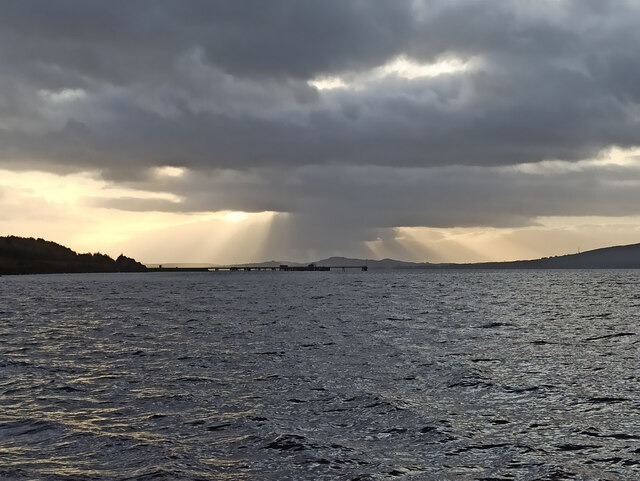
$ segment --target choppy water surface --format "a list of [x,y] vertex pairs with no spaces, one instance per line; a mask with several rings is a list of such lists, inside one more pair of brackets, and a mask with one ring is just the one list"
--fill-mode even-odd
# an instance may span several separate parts
[[451,480],[634,480],[640,478],[640,387],[638,367],[640,292],[639,271],[583,271],[369,272],[57,275],[0,277],[0,479],[109,480],[253,479],[258,480],[386,479]]

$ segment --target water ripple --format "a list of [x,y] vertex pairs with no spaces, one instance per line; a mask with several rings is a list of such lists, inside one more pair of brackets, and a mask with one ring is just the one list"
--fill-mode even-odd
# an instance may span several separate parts
[[638,271],[574,271],[372,272],[364,273],[230,273],[3,276],[0,281],[0,480],[208,480],[212,479],[485,480],[628,480],[640,478],[640,417],[637,316],[639,275]]

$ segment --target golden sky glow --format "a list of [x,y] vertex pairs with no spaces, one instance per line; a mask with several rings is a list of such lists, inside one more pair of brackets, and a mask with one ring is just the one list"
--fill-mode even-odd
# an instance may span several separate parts
[[[194,214],[158,212],[133,212],[91,206],[90,199],[127,197],[154,198],[179,201],[173,194],[147,192],[113,187],[87,173],[62,176],[39,172],[15,172],[0,170],[0,234],[39,237],[58,242],[80,252],[101,252],[116,256],[123,252],[146,262],[212,262],[219,257],[223,263],[230,260],[241,262],[246,254],[255,260],[251,253],[262,245],[266,226],[272,213],[250,213],[227,211]],[[244,243],[238,239],[238,232],[250,228],[251,234]],[[162,173],[176,177],[177,171],[164,169]]]
[[538,225],[532,227],[514,228],[461,228],[441,229],[420,227],[395,229],[397,242],[400,247],[389,253],[380,240],[367,243],[377,257],[393,254],[407,258],[427,259],[431,262],[475,262],[529,259],[575,253],[607,246],[637,243],[640,238],[640,217],[632,216],[617,218],[575,217],[549,217],[536,219]]
[[[223,264],[269,260],[270,253],[263,247],[268,243],[275,212],[251,213],[237,211],[224,211],[204,213],[132,212],[93,206],[87,199],[121,197],[158,198],[178,202],[180,198],[168,193],[155,193],[115,187],[89,173],[62,176],[39,172],[13,172],[2,170],[0,174],[0,234],[41,237],[61,243],[81,252],[102,252],[114,256],[124,253],[147,263],[212,263]],[[393,229],[393,237],[364,242],[372,258],[389,257],[414,261],[445,262],[473,262],[511,260],[566,254],[610,245],[634,243],[640,238],[640,217],[537,217],[535,226],[519,228],[452,228],[402,227]],[[176,168],[162,168],[156,174],[177,177],[183,172]],[[281,260],[311,261],[317,259],[297,258]],[[277,254],[286,255],[286,245]],[[279,215],[280,226],[287,218]]]

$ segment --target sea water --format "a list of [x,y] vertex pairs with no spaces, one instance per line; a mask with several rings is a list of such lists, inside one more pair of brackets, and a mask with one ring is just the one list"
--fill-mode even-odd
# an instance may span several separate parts
[[640,272],[635,270],[583,271],[427,271],[179,273],[0,276],[0,480],[17,480],[627,480],[640,479],[640,397],[639,364]]

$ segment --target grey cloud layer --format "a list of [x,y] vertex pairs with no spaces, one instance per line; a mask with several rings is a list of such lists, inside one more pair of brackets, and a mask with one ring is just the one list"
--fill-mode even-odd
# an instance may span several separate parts
[[304,167],[284,175],[278,170],[262,170],[245,173],[219,172],[204,176],[194,173],[178,179],[132,183],[136,187],[146,189],[157,188],[175,193],[185,200],[180,202],[158,199],[125,198],[93,201],[96,205],[136,211],[154,210],[180,212],[206,211],[211,202],[229,205],[236,209],[253,212],[264,210],[287,212],[302,216],[311,214],[314,220],[330,211],[335,224],[384,227],[403,226],[469,227],[484,225],[498,227],[529,224],[532,218],[540,216],[618,216],[633,215],[638,212],[638,188],[640,184],[640,165],[598,167],[590,164],[575,170],[565,163],[559,169],[543,168],[534,173],[507,168],[452,167],[397,169],[389,167],[346,167],[340,166]]
[[560,168],[542,168],[538,173],[526,173],[509,168],[454,167],[397,169],[389,167],[348,167],[340,166],[304,167],[285,176],[279,171],[263,171],[243,173],[221,172],[207,176],[188,175],[184,178],[148,184],[176,193],[185,199],[180,203],[157,199],[87,199],[95,206],[137,211],[196,212],[206,210],[211,203],[228,205],[234,208],[249,211],[269,210],[290,212],[289,216],[276,224],[272,234],[279,243],[286,242],[295,249],[311,247],[327,254],[345,249],[356,253],[358,242],[387,236],[387,245],[394,245],[386,229],[397,226],[466,227],[488,226],[495,227],[534,226],[537,216],[621,216],[638,214],[638,190],[640,186],[640,165],[599,167],[591,164],[574,170],[565,162]]
[[[640,64],[634,49],[640,42],[635,22],[640,12],[631,2],[546,1],[531,7],[521,2],[292,1],[273,2],[130,2],[113,6],[96,2],[5,2],[0,6],[1,104],[4,110],[0,135],[4,153],[117,170],[121,164],[131,168],[162,164],[243,169],[262,165],[313,164],[330,162],[402,166],[457,164],[490,165],[538,161],[547,158],[580,159],[612,144],[627,146],[639,143],[638,106]],[[403,53],[424,61],[450,55],[481,58],[480,71],[409,80],[394,78],[378,81],[363,91],[343,90],[321,93],[306,83],[311,77],[370,69]],[[42,91],[56,92],[83,88],[84,97],[53,104],[42,98]]]
[[[162,165],[188,166],[194,183],[220,168],[239,173],[210,190],[173,185],[164,186],[186,197],[182,206],[136,202],[135,208],[275,210],[293,212],[301,219],[333,218],[338,225],[345,207],[357,211],[363,228],[398,225],[519,225],[540,214],[635,213],[633,192],[602,191],[603,204],[571,187],[584,181],[568,176],[535,183],[518,174],[495,176],[491,168],[552,159],[577,160],[592,157],[610,146],[640,146],[640,61],[638,57],[640,5],[630,0],[547,0],[538,2],[471,0],[399,1],[395,0],[194,1],[83,2],[19,0],[0,3],[0,164],[14,168],[37,167],[55,171],[98,169],[115,182],[136,180],[151,189],[161,189],[161,183],[144,183],[149,168]],[[320,91],[307,82],[315,78],[338,75],[354,79],[402,54],[421,63],[455,56],[474,68],[437,76],[408,79],[392,75],[374,80],[359,88]],[[259,188],[244,186],[245,172],[260,176]],[[313,181],[298,178],[313,172]],[[132,208],[125,198],[119,207]]]

